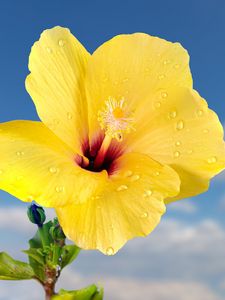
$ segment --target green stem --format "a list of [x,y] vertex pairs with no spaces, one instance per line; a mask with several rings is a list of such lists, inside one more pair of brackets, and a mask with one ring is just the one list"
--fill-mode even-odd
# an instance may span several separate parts
[[40,236],[43,247],[43,248],[47,246],[48,246],[49,242],[48,244],[49,240],[48,242],[48,236],[46,234],[45,229],[44,231],[43,227],[38,227],[38,231]]

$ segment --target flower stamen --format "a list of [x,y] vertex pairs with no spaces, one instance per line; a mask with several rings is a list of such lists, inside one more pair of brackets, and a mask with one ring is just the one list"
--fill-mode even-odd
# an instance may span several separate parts
[[132,125],[134,121],[134,119],[132,115],[132,112],[128,109],[124,98],[123,98],[118,101],[111,97],[109,97],[109,99],[105,102],[106,106],[103,111],[99,111],[98,116],[98,120],[102,129],[104,130],[106,135],[111,136],[109,137],[114,138],[118,141],[122,141],[124,132],[125,133],[129,133],[131,129],[135,130],[134,129]]

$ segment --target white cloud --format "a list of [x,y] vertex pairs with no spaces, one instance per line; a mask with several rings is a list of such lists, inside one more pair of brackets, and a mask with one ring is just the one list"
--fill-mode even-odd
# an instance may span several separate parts
[[[27,216],[26,208],[14,207],[2,207],[4,208],[0,208],[0,230],[4,229],[4,230],[8,229],[12,230],[16,232],[30,233],[34,232],[34,229]],[[46,211],[47,218],[53,218],[55,215],[54,210],[48,209]]]
[[[132,278],[119,278],[109,276],[101,279],[101,283],[104,287],[105,292],[104,299],[109,300],[132,300],[141,299],[164,300],[202,300],[200,299],[209,300],[223,300],[215,292],[204,284],[199,282],[178,280],[139,280]],[[32,295],[32,300],[39,300],[44,298],[43,292],[41,286],[37,283],[33,281],[25,281],[21,282],[0,282],[0,300],[10,299],[11,300],[30,300]],[[83,287],[96,281],[96,278],[87,277],[83,277],[70,269],[63,272],[62,279],[59,284],[57,290],[62,287],[66,289],[77,289]]]
[[184,199],[186,200],[174,202],[168,205],[167,208],[168,211],[172,211],[179,212],[187,214],[193,214],[197,212],[197,206],[188,199]]

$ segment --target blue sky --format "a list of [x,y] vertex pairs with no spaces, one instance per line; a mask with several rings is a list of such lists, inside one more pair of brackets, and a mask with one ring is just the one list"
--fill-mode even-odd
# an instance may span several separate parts
[[[224,89],[225,67],[225,2],[221,0],[173,0],[169,1],[163,0],[154,1],[148,0],[124,0],[104,1],[100,0],[28,1],[23,0],[17,1],[9,0],[0,2],[0,67],[0,76],[1,98],[0,122],[16,119],[25,119],[38,120],[34,106],[24,87],[24,81],[28,71],[27,65],[30,48],[44,29],[59,25],[68,27],[91,53],[103,42],[120,33],[145,32],[172,41],[179,41],[190,53],[194,86],[208,102],[210,107],[217,112],[222,123],[225,124],[225,94]],[[172,299],[182,300],[191,299],[220,300],[225,291],[225,190],[224,185],[225,175],[221,174],[213,180],[209,191],[197,197],[171,205],[161,224],[149,238],[132,241],[112,259],[96,252],[82,253],[79,261],[66,273],[68,288],[86,281],[103,281],[107,288],[107,300],[115,299],[112,294],[124,287],[132,293],[116,294],[117,300],[136,299],[134,287],[144,299],[150,294],[152,300],[168,300]],[[19,257],[16,249],[26,248],[26,239],[31,232],[25,217],[26,206],[4,192],[0,192],[0,218],[1,250],[7,249],[13,254]],[[27,283],[18,285],[4,282],[0,284],[0,299],[26,299],[22,292],[30,287]],[[169,294],[163,294],[159,291],[166,286]],[[10,216],[12,217],[10,228],[6,233],[5,227],[9,225]],[[191,290],[193,294],[189,298],[185,298]],[[38,292],[38,287],[33,283],[34,290]]]

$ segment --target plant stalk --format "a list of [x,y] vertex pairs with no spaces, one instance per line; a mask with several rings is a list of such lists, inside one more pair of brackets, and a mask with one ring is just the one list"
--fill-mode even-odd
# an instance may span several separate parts
[[45,270],[45,281],[43,285],[45,292],[45,300],[50,300],[51,298],[55,293],[55,285],[57,280],[56,271],[56,270],[47,266]]

